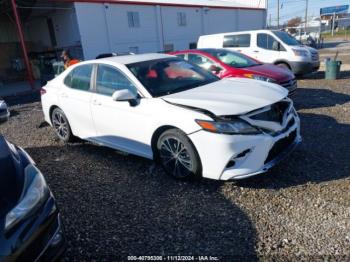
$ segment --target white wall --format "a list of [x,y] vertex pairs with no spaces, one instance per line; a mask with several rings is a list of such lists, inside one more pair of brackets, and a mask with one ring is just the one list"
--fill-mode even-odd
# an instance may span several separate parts
[[204,23],[205,27],[204,34],[210,34],[227,32],[236,31],[239,29],[238,24],[239,22],[238,17],[239,13],[243,10],[231,9],[222,9],[204,8],[203,11],[203,15]]
[[[129,52],[130,48],[137,47],[140,53],[153,52],[160,49],[159,43],[160,39],[156,16],[156,8],[153,6],[98,4],[75,3],[75,6],[84,55],[85,59],[90,59],[96,57],[99,53],[114,52]],[[139,12],[140,27],[131,28],[128,24],[127,11]]]
[[[121,5],[110,4],[112,5],[106,5],[106,19],[109,31],[111,46],[112,50],[128,52],[130,47],[138,47],[140,53],[151,52],[158,49],[159,37],[157,30],[156,9],[154,6]],[[140,27],[129,27],[128,23],[127,12],[131,12],[139,12]]]
[[[130,48],[137,47],[140,53],[163,51],[163,44],[173,44],[175,50],[188,49],[190,43],[196,43],[200,35],[207,34],[252,29],[260,29],[265,27],[266,10],[258,10],[210,8],[180,7],[163,6],[115,4],[85,3],[74,3],[75,7],[84,55],[85,59],[90,59],[101,53],[112,52],[129,52]],[[139,12],[140,27],[129,27],[127,15],[128,11]],[[186,13],[186,26],[178,26],[177,12],[182,12]]]
[[[164,44],[173,44],[175,50],[185,49],[189,49],[189,43],[193,42],[196,43],[199,36],[203,33],[202,18],[202,8],[192,8],[176,7],[178,8],[170,7],[161,7],[161,14],[163,23],[164,40]],[[186,26],[178,26],[178,12],[182,12],[186,14]]]
[[250,30],[261,29],[265,27],[266,23],[266,11],[264,10],[239,10],[238,15],[238,26],[237,30],[241,31],[246,30]]
[[75,7],[79,29],[82,47],[83,47],[84,58],[94,58],[97,53],[101,53],[110,52],[109,39],[109,35],[107,31],[107,26],[105,18],[105,9],[104,5],[100,4],[84,4],[84,8],[81,8],[80,4],[75,4]]
[[[142,4],[146,3],[151,4],[163,4],[165,3],[171,5],[196,5],[200,6],[217,7],[236,7],[257,8],[266,8],[267,6],[267,0],[130,0],[128,1],[133,2],[138,4]],[[103,0],[99,1],[103,2]]]

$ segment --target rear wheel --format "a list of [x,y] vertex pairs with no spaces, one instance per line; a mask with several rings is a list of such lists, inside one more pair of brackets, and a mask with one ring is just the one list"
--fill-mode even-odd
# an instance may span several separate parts
[[189,139],[184,133],[177,129],[171,129],[164,132],[159,138],[157,144],[157,153],[158,159],[161,164],[166,172],[168,174],[172,176],[177,179],[188,180],[199,179],[202,175],[202,170],[200,160],[197,152],[195,148]]
[[56,108],[52,111],[51,118],[52,124],[59,139],[65,142],[71,142],[75,139],[74,138],[72,131],[67,118],[64,113],[60,108]]

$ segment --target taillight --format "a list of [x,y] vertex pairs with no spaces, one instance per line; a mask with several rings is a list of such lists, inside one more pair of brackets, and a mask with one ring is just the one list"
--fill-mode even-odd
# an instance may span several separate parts
[[40,93],[42,95],[44,95],[46,92],[47,91],[43,88],[41,88]]

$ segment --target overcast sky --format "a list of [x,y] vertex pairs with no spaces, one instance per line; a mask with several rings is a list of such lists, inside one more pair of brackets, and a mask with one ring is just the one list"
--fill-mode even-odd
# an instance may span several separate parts
[[[291,18],[298,16],[305,17],[305,12],[306,0],[280,0],[280,24],[287,21]],[[350,5],[350,0],[309,0],[308,17],[313,16],[319,16],[320,8],[325,7],[340,5]],[[277,23],[277,0],[268,0],[268,22],[271,14],[272,25]]]

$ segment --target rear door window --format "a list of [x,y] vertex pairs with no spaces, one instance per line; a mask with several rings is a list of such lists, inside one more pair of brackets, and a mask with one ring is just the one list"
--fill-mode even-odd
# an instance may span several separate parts
[[227,47],[225,48],[232,47],[250,47],[251,35],[249,34],[240,34],[238,35],[228,35],[224,36],[224,37],[223,47]]

